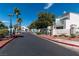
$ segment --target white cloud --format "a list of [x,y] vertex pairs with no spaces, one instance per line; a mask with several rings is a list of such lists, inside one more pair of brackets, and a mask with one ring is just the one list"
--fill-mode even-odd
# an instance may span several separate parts
[[63,11],[64,15],[66,12],[67,11]]
[[49,9],[54,3],[49,3],[43,8],[45,9]]
[[1,21],[5,23],[9,23],[9,21]]

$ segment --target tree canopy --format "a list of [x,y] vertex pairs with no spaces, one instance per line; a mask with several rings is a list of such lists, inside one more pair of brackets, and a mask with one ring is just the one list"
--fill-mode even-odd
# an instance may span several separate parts
[[14,8],[14,12],[16,15],[18,19],[19,14],[20,15],[21,14],[19,9],[18,8]]
[[39,12],[37,20],[31,23],[32,24],[28,27],[33,28],[39,29],[42,28],[47,28],[47,26],[49,26],[53,25],[53,24],[55,21],[55,15],[50,13],[44,12],[40,13]]
[[7,29],[8,28],[4,23],[0,21],[0,29]]

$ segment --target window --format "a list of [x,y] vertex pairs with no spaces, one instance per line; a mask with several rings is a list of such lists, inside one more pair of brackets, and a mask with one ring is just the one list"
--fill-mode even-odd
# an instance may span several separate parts
[[61,27],[56,27],[56,29],[63,29],[63,26],[59,26]]

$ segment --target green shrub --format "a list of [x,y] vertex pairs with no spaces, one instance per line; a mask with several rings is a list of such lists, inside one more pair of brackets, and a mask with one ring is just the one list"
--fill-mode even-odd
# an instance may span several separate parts
[[68,36],[64,34],[62,34],[58,36],[62,37],[63,35],[64,37],[68,37]]
[[9,32],[8,29],[1,29],[0,32],[0,36],[4,36],[8,35]]
[[47,32],[36,32],[36,34],[40,35],[41,34],[47,34]]
[[54,37],[57,37],[59,35],[54,35]]
[[73,38],[77,36],[75,34],[70,34],[72,35],[69,37]]
[[40,35],[42,33],[38,32],[36,34]]

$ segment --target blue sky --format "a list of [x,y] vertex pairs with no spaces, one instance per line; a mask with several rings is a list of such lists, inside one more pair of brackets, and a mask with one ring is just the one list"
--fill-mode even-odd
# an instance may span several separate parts
[[[21,13],[21,16],[20,16],[23,20],[22,25],[24,26],[28,26],[32,21],[37,20],[37,17],[38,13],[43,12],[44,11],[45,13],[45,11],[51,13],[56,14],[54,15],[58,16],[62,15],[64,11],[68,12],[72,12],[79,13],[79,4],[77,3],[54,3],[50,4],[46,3],[0,3],[0,21],[2,21],[7,25],[9,25],[9,19],[8,14],[13,13],[13,9],[16,7],[20,9]],[[13,19],[13,24],[17,23],[16,22],[16,16],[13,16],[12,21]]]

